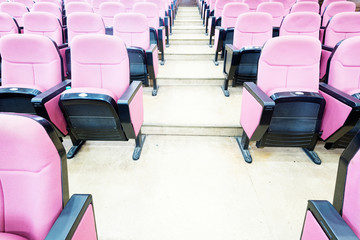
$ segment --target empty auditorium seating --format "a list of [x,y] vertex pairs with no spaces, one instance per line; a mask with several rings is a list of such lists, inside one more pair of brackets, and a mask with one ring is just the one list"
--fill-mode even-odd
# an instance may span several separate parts
[[305,2],[299,2],[294,4],[290,10],[290,13],[299,12],[312,12],[318,14],[320,8],[318,3],[316,2],[309,2],[311,1]]
[[58,104],[59,95],[66,87],[70,85],[70,81],[63,81],[63,77],[62,60],[60,56],[59,51],[55,43],[47,37],[30,34],[13,34],[2,37],[0,41],[0,50],[2,58],[2,85],[0,88],[0,112],[7,112],[28,113],[40,115],[53,123],[62,135],[67,135],[66,123],[65,122]]
[[340,1],[338,2],[334,2],[330,4],[325,8],[323,13],[322,16],[322,21],[321,26],[325,28],[328,22],[335,14],[343,12],[355,12],[356,6],[357,5],[353,2],[349,1]]
[[321,18],[319,14],[311,12],[297,12],[289,14],[284,18],[284,19],[280,27],[280,31],[279,34],[280,36],[291,35],[302,35],[316,37],[314,38],[319,39],[319,34]]
[[250,11],[255,12],[259,4],[260,4],[264,1],[260,0],[243,0],[243,3],[248,4],[249,8]]
[[0,214],[2,221],[0,239],[15,240],[38,239],[63,239],[96,240],[97,238],[92,198],[90,194],[74,194],[69,200],[69,192],[67,166],[67,161],[64,148],[50,123],[43,118],[33,115],[0,113],[1,126],[0,131],[0,168],[1,210]]
[[[105,27],[113,27],[114,16],[119,13],[123,13],[126,12],[126,8],[125,8],[124,4],[123,4],[119,2],[103,2],[105,3],[101,3],[99,9],[99,13],[102,17],[105,25]],[[157,21],[159,22],[158,18]]]
[[11,34],[16,34],[20,33],[20,29],[15,19],[9,15],[10,14],[0,12],[0,38],[6,35]]
[[234,29],[238,16],[249,11],[249,7],[247,4],[238,2],[231,2],[233,3],[228,3],[224,6],[221,18],[221,25],[216,27],[215,32],[214,42],[215,54],[215,60],[214,58],[215,65],[218,65],[218,53],[222,51],[222,57],[225,49],[225,44],[232,44],[233,42]]
[[169,43],[169,38],[171,31],[172,33],[171,27],[172,29],[172,21],[171,16],[168,11],[167,4],[165,1],[166,0],[147,0],[144,2],[151,2],[155,4],[158,8],[159,13],[159,17],[160,25],[165,27],[166,38],[166,44],[168,47]]
[[115,16],[114,21],[114,35],[122,39],[126,44],[130,62],[130,78],[133,82],[135,80],[142,81],[147,86],[149,86],[149,77],[153,82],[153,97],[157,94],[158,87],[156,82],[156,78],[158,70],[158,52],[156,44],[150,44],[150,33],[148,22],[144,14],[136,13],[120,13]]
[[50,13],[56,16],[61,22],[62,25],[63,23],[63,19],[62,12],[58,5],[57,5],[53,3],[47,2],[37,2],[39,3],[35,3],[33,8],[32,11],[33,12],[45,12]]
[[337,44],[330,56],[325,77],[325,83],[320,83],[320,89],[322,94],[326,101],[324,115],[321,127],[322,133],[321,138],[326,142],[325,147],[328,148],[346,148],[351,140],[359,130],[360,126],[358,122],[360,115],[360,91],[359,84],[360,64],[359,58],[360,40],[360,36],[349,38]]
[[259,12],[264,12],[268,13],[272,16],[273,20],[273,37],[278,36],[279,34],[279,28],[283,19],[284,15],[284,8],[282,3],[278,2],[264,2],[259,4],[256,11]]
[[203,25],[205,25],[205,34],[208,34],[208,26],[209,20],[211,16],[214,16],[214,11],[216,0],[210,0],[208,4],[204,6],[204,12],[202,13],[203,21]]
[[224,67],[224,73],[226,77],[224,81],[224,85],[222,88],[225,96],[229,96],[228,86],[231,79],[234,86],[239,85],[247,81],[256,81],[258,60],[260,55],[262,46],[268,39],[272,38],[272,19],[271,14],[259,12],[253,12],[249,13],[243,13],[238,18],[235,26],[233,44],[225,44]]
[[51,13],[41,12],[31,12],[24,14],[23,18],[24,28],[24,34],[34,34],[46,36],[52,39],[58,46],[64,44],[64,39],[62,26],[58,18]]
[[283,4],[284,10],[284,16],[288,14],[293,4],[293,2],[289,0],[270,0],[270,2],[278,2]]
[[24,27],[23,26],[23,23],[22,18],[25,13],[29,12],[29,10],[25,5],[21,3],[11,2],[2,2],[4,3],[0,3],[0,12],[4,12],[7,13],[15,19],[20,28]]
[[322,162],[314,151],[313,151],[320,133],[320,126],[325,104],[325,100],[319,93],[319,85],[318,81],[319,67],[319,63],[321,52],[321,45],[317,38],[306,36],[285,36],[270,39],[266,42],[262,50],[258,65],[257,86],[253,83],[244,83],[242,99],[240,123],[244,130],[242,137],[237,138],[238,143],[244,158],[247,163],[251,163],[252,159],[249,150],[249,141],[256,141],[257,148],[270,147],[302,147],[306,153],[314,163],[319,164]]
[[309,200],[307,205],[305,218],[300,240],[310,240],[317,239],[321,240],[334,239],[339,239],[356,240],[360,238],[359,202],[359,180],[360,142],[360,135],[357,134],[345,151],[341,155],[338,166],[337,175],[333,200],[333,204],[325,200]]
[[136,145],[133,156],[134,161],[139,159],[145,137],[141,133],[141,128],[143,121],[143,104],[142,85],[140,81],[133,81],[130,85],[129,60],[125,43],[119,38],[107,35],[90,34],[77,37],[73,39],[71,52],[72,76],[71,89],[66,90],[61,96],[60,100],[60,104],[67,121],[72,138],[73,146],[67,154],[68,158],[73,157],[85,140],[113,140],[126,141],[129,139],[135,139]]
[[23,4],[30,10],[31,10],[34,4],[34,1],[32,0],[12,0],[12,2],[22,3]]
[[320,15],[324,15],[323,14],[325,10],[328,5],[334,2],[338,2],[347,1],[345,0],[324,0],[321,6],[320,13]]
[[157,44],[159,50],[161,54],[161,65],[163,65],[165,60],[164,58],[165,44],[165,30],[164,26],[160,26],[159,22],[159,18],[158,11],[156,11],[157,7],[154,3],[146,2],[141,2],[134,4],[133,11],[133,12],[138,13],[144,14],[147,18],[150,29],[150,43],[153,44]]
[[92,6],[94,13],[96,13],[100,14],[100,5],[105,2],[110,2],[113,0],[92,0]]
[[360,12],[343,12],[337,14],[332,17],[325,28],[322,43],[323,43],[323,47],[321,59],[320,78],[321,79],[323,78],[326,72],[327,61],[330,55],[332,50],[338,42],[347,38],[360,35]]
[[76,12],[67,16],[67,27],[68,43],[69,47],[66,51],[67,76],[69,79],[71,76],[71,59],[70,55],[72,42],[73,38],[76,36],[87,34],[105,34],[105,26],[103,20],[99,14],[87,12]]
[[223,9],[226,4],[232,2],[236,2],[236,0],[217,0],[215,4],[214,11],[214,15],[210,17],[210,18],[207,25],[204,27],[208,28],[209,36],[209,46],[212,46],[212,38],[214,35],[216,26],[220,26],[221,24],[221,18]]
[[89,3],[83,2],[69,2],[65,7],[67,16],[68,15],[72,14],[70,13],[83,12],[88,12],[92,13],[93,11],[92,7]]
[[345,12],[355,12],[356,8],[356,4],[354,2],[348,1],[337,1],[330,3],[325,7],[323,13],[322,11],[321,20],[320,38],[321,42],[323,40],[324,30],[326,27],[329,21],[332,17],[338,13]]

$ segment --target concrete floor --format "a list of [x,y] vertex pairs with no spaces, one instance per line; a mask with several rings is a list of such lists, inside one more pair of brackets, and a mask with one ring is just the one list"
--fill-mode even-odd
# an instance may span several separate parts
[[[332,200],[338,160],[342,150],[327,150],[323,148],[323,143],[319,143],[315,150],[323,161],[321,165],[314,165],[300,149],[278,148],[256,149],[255,144],[251,143],[252,164],[245,163],[234,136],[239,136],[242,132],[239,122],[242,88],[230,88],[230,98],[225,98],[220,89],[223,79],[221,63],[217,68],[212,62],[213,52],[207,48],[200,17],[195,7],[180,8],[170,41],[169,58],[159,70],[158,82],[160,87],[157,97],[151,97],[151,88],[144,88],[144,120],[143,131],[147,136],[141,157],[138,161],[132,161],[132,153],[135,145],[133,140],[128,142],[87,142],[76,156],[68,161],[70,193],[89,193],[93,195],[99,240],[186,240],[205,239],[214,240],[251,239],[282,240],[299,239],[308,199],[319,199]],[[69,138],[64,138],[64,144],[67,150],[72,146]],[[185,35],[188,27],[188,36]]]

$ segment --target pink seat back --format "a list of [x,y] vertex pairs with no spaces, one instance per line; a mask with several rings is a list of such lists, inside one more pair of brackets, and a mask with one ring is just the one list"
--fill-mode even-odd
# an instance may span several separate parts
[[143,2],[140,0],[119,0],[119,2],[123,4],[125,6],[126,10],[126,12],[132,12],[133,6],[134,4],[138,2]]
[[209,7],[210,11],[213,11],[215,7],[216,1],[217,0],[210,0],[209,2],[210,6]]
[[223,29],[231,28],[235,27],[235,24],[239,15],[243,13],[249,12],[249,6],[245,3],[235,2],[231,2],[226,4],[225,3],[222,14],[221,27],[225,28]]
[[72,14],[70,13],[82,12],[86,12],[93,13],[93,11],[92,7],[89,3],[85,2],[69,2],[65,7],[67,16],[68,15]]
[[136,13],[144,14],[146,17],[148,21],[149,27],[152,28],[158,29],[159,27],[159,11],[158,13],[156,4],[149,2],[137,2],[139,3],[135,3],[133,7],[133,12]]
[[16,22],[15,21],[9,14],[5,13],[0,13],[0,38],[6,35],[11,34],[15,34],[19,33],[19,28]]
[[255,12],[250,12],[248,13],[244,13],[239,16],[236,23],[234,33],[234,37],[233,44],[236,48],[240,49],[247,46],[262,46],[268,39],[272,38],[272,19],[271,15],[267,13]]
[[214,9],[214,15],[217,19],[218,18],[222,16],[222,12],[224,7],[227,3],[234,2],[240,2],[242,1],[232,0],[216,0],[215,6]]
[[319,34],[321,18],[319,14],[310,12],[298,12],[296,13],[288,14],[284,19],[281,25],[280,30],[280,36],[291,35],[300,35],[311,36],[316,38],[319,39]]
[[50,38],[42,36],[30,34],[11,34],[0,39],[0,50],[2,58],[2,82],[3,86],[10,84],[16,85],[16,84],[32,86],[42,92],[58,84],[62,81],[61,60],[58,50],[54,43]]
[[105,2],[113,2],[113,0],[92,0],[92,6],[94,13],[96,13],[100,14],[100,5]]
[[167,7],[167,3],[163,0],[145,0],[145,2],[149,2],[153,3],[157,6],[159,14],[159,17],[163,19],[165,18],[165,12],[168,8]]
[[275,27],[279,27],[283,19],[284,15],[284,7],[282,3],[278,2],[262,2],[264,3],[260,3],[257,8],[257,12],[264,12],[268,13],[272,16],[273,20],[273,26]]
[[283,4],[284,10],[284,16],[288,14],[293,4],[292,1],[288,0],[270,0],[270,2],[278,2]]
[[32,0],[12,0],[12,2],[15,2],[24,4],[29,10],[32,9],[33,5],[34,5],[34,1]]
[[35,3],[34,6],[32,10],[32,12],[44,12],[53,14],[57,18],[61,21],[62,21],[62,12],[58,5],[54,4],[56,3],[44,2],[37,2],[39,3]]
[[53,14],[42,12],[30,12],[25,14],[23,18],[24,22],[24,34],[34,34],[46,36],[50,38],[58,45],[62,44],[63,42],[62,27],[59,21]]
[[25,13],[29,12],[29,11],[25,5],[20,3],[10,2],[4,2],[0,4],[0,12],[4,12],[7,13],[15,19],[20,27],[24,25],[23,24],[22,18]]
[[118,99],[128,87],[130,82],[129,61],[126,47],[123,41],[116,37],[105,35],[90,34],[86,36],[80,36],[74,39],[73,42],[71,55],[72,71],[72,89],[81,88],[101,88],[112,92],[114,96]]
[[360,12],[342,12],[344,13],[339,13],[332,17],[329,22],[325,30],[323,44],[333,48],[338,42],[347,38],[360,35]]
[[308,12],[319,13],[319,8],[320,10],[319,4],[316,2],[312,2],[309,1],[305,2],[301,2],[295,3],[292,7],[290,11],[290,13],[301,12]]
[[124,13],[126,12],[126,8],[125,7],[122,3],[118,2],[105,2],[100,5],[100,14],[104,20],[105,26],[113,26],[114,18],[115,15],[119,13]]
[[56,0],[39,0],[36,2],[46,2],[53,3],[59,7],[60,8],[62,8],[62,1]]
[[68,15],[67,19],[68,33],[68,42],[71,47],[72,44],[72,40],[77,36],[87,34],[105,34],[105,28],[104,23],[100,15],[95,13],[77,12],[79,13],[73,13],[69,15]]
[[15,236],[6,239],[44,239],[60,213],[63,205],[62,188],[61,159],[66,159],[65,154],[65,150],[53,130],[52,130],[50,139],[47,129],[52,129],[51,125],[43,119],[29,115],[21,115],[0,113],[0,121],[2,125],[0,132],[0,200],[0,232],[11,233],[19,236],[19,238]]
[[301,91],[318,92],[319,84],[319,66],[321,51],[321,45],[319,40],[315,38],[306,36],[283,36],[268,40],[264,46],[261,53],[258,66],[258,74],[257,85],[269,96],[276,92],[293,91]]
[[338,2],[345,1],[347,0],[324,0],[321,6],[320,13],[320,15],[322,15],[326,7],[330,4],[334,2]]
[[249,10],[253,12],[256,11],[257,8],[259,4],[260,4],[265,1],[261,0],[243,0],[243,3],[245,3],[249,5]]
[[128,47],[137,47],[147,50],[150,44],[150,39],[149,26],[145,15],[137,13],[120,13],[115,16],[114,21],[114,28],[113,35],[118,37],[122,39]]
[[356,4],[354,2],[348,1],[342,1],[340,2],[334,2],[329,4],[325,9],[322,16],[322,26],[325,28],[328,22],[335,14],[343,12],[355,12],[356,8]]
[[329,67],[328,84],[338,89],[351,95],[360,92],[360,61],[359,57],[360,51],[360,36],[349,38],[341,42],[332,56],[331,61]]

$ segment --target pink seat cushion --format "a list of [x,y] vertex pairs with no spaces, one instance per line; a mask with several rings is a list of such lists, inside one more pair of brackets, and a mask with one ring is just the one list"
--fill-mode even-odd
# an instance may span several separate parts
[[113,26],[114,16],[119,13],[123,13],[126,12],[126,9],[124,4],[117,2],[103,2],[105,3],[101,3],[100,6],[99,12],[103,19],[105,24],[105,26]]
[[1,233],[0,231],[0,240],[27,240],[29,239],[20,236],[8,233]]
[[10,237],[5,239],[44,239],[51,227],[62,210],[61,160],[58,152],[48,134],[42,125],[30,118],[16,115],[0,114],[0,121],[2,125],[0,132],[0,170],[0,232],[6,232],[21,236],[24,238]]
[[157,10],[157,6],[153,3],[149,2],[137,2],[139,3],[135,3],[133,7],[133,12],[138,13],[144,14],[146,17],[148,21],[149,27],[157,29],[159,28],[159,15]]
[[260,3],[257,8],[257,12],[264,12],[268,13],[272,16],[273,20],[273,26],[275,27],[279,27],[283,19],[284,13],[284,8],[282,3],[278,2],[262,2],[264,3]]
[[24,33],[27,34],[35,34],[49,37],[50,38],[58,45],[63,44],[62,30],[63,32],[62,27],[58,19],[56,16],[50,13],[42,12],[30,12],[32,13],[28,13],[24,14],[23,18],[24,22]]
[[286,88],[292,91],[296,89],[305,90],[312,92],[318,92],[318,86],[319,66],[321,51],[321,45],[318,39],[306,36],[282,36],[284,37],[273,38],[267,41],[263,49],[259,60],[257,85],[269,96],[274,93],[273,89],[282,89]]
[[244,13],[239,16],[236,23],[235,27],[233,44],[236,48],[240,49],[246,46],[262,46],[268,39],[272,38],[272,17],[269,13],[255,12],[249,13]]
[[36,86],[42,90],[46,90],[58,84],[62,81],[61,62],[59,54],[53,42],[49,38],[42,36],[30,34],[11,34],[0,39],[0,50],[2,57],[2,82],[3,86],[10,84],[23,84]]
[[347,38],[360,35],[360,13],[358,12],[342,12],[344,13],[339,13],[332,17],[326,29],[325,35],[324,44],[330,47],[333,47],[340,41]]
[[311,36],[317,39],[319,39],[319,33],[321,18],[319,14],[310,12],[295,12],[297,13],[288,14],[284,19],[281,25],[280,30],[280,36],[293,35],[298,35]]
[[114,36],[121,38],[125,42],[126,46],[138,47],[147,50],[150,44],[149,24],[144,14],[136,13],[120,13],[115,16],[114,21]]
[[100,15],[95,13],[81,12],[78,12],[68,15],[67,19],[68,33],[68,42],[71,47],[73,39],[73,38],[80,35],[89,34],[105,34],[105,26],[103,21]]
[[345,12],[355,12],[356,8],[356,4],[354,2],[348,1],[343,1],[339,2],[334,2],[328,5],[323,14],[322,18],[322,26],[325,27],[330,19],[331,18],[338,13]]
[[129,61],[125,44],[121,39],[112,36],[104,35],[90,34],[86,36],[79,36],[73,40],[72,53],[71,52],[72,72],[72,88],[103,88],[113,92],[113,95],[109,94],[111,96],[116,95],[112,98],[116,100],[120,98],[129,85],[130,79]]

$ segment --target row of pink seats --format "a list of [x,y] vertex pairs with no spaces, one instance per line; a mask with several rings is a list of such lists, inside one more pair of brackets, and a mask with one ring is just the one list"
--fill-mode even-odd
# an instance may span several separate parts
[[0,131],[0,190],[1,194],[0,203],[1,207],[0,218],[2,223],[0,229],[0,239],[9,240],[36,240],[45,239],[50,240],[63,239],[94,240],[98,239],[94,214],[93,201],[91,194],[73,194],[69,200],[69,194],[67,161],[64,148],[53,127],[48,121],[40,117],[26,114],[0,113],[1,126]]
[[130,139],[135,139],[136,145],[133,156],[134,161],[139,159],[143,143],[145,137],[141,134],[141,128],[143,121],[142,84],[139,80],[130,82],[130,67],[128,51],[123,40],[118,37],[96,34],[81,35],[74,38],[71,45],[72,80],[64,80],[62,66],[62,58],[56,45],[49,37],[31,34],[13,34],[5,36],[0,39],[0,50],[2,58],[2,86],[0,86],[0,112],[11,112],[36,114],[50,121],[56,128],[59,137],[70,135],[73,145],[68,154],[68,158],[72,158],[86,140],[115,140],[126,141]]
[[[153,29],[153,39],[156,41],[150,42],[150,36],[151,32],[148,24],[152,19],[155,24],[159,24],[155,15],[155,19],[147,18],[142,14],[138,13],[122,13],[115,16],[115,31],[114,35],[123,38],[129,48],[133,48],[131,51],[136,53],[129,53],[131,65],[131,79],[143,81],[145,85],[149,85],[148,77],[152,80],[154,88],[153,95],[157,94],[156,76],[158,71],[158,51],[156,45],[159,45],[162,55],[162,62],[164,59],[164,28]],[[24,15],[24,34],[35,34],[49,36],[59,46],[61,54],[64,60],[64,69],[68,77],[71,77],[70,49],[72,44],[72,39],[76,36],[90,33],[105,34],[105,27],[102,19],[100,15],[93,13],[76,13],[70,14],[68,20],[67,33],[68,43],[65,42],[64,32],[60,23],[56,17],[49,13],[35,12],[37,13],[28,13]],[[1,36],[11,33],[16,33],[19,31],[14,20],[7,14],[1,12],[0,17],[2,24]],[[157,8],[151,3],[138,3],[139,11],[146,9],[149,7]],[[125,35],[137,35],[136,39]],[[138,61],[139,57],[134,57],[139,55],[142,62]],[[134,48],[138,48],[140,49],[135,51]],[[147,8],[142,9],[143,5]]]

